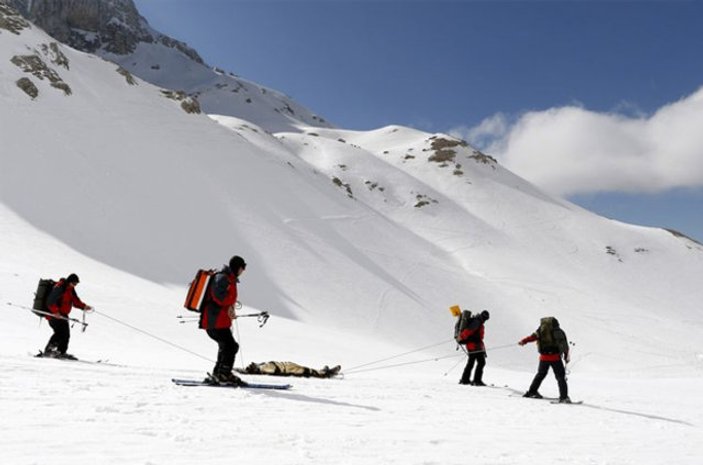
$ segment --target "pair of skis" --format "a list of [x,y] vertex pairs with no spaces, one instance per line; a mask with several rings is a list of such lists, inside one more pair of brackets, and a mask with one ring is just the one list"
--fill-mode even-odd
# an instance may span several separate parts
[[173,378],[172,381],[175,385],[192,387],[199,386],[203,386],[225,388],[261,389],[286,390],[291,388],[292,384],[276,384],[260,383],[242,382],[241,384],[219,383],[209,380],[203,380],[185,379]]
[[93,361],[80,359],[70,354],[66,354],[60,355],[52,353],[46,353],[40,350],[34,357],[37,358],[43,358],[60,360],[70,362],[84,363],[91,364],[102,364],[109,365],[108,361],[107,359],[91,360]]
[[[258,383],[244,382],[241,384],[218,383],[211,380],[201,380],[173,378],[172,382],[177,385],[184,386],[203,386],[227,388],[262,389],[286,390],[291,388],[292,384],[278,384]],[[72,355],[66,354],[62,356],[58,356],[52,353],[46,353],[40,350],[34,357],[60,360],[70,362],[94,364],[107,364],[107,360],[99,360],[93,361],[81,360]]]
[[[539,398],[531,397],[529,399],[548,401],[553,404],[574,405],[579,405],[584,404],[582,400],[577,401],[573,401],[569,400],[568,402],[562,401],[561,402],[559,398],[553,397],[543,397]],[[517,396],[510,396],[513,397],[519,397]],[[524,396],[519,396],[522,397]]]

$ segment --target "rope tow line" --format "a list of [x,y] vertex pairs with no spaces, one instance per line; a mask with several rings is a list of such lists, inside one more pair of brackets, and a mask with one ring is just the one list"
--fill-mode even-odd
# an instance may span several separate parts
[[415,364],[424,363],[469,355],[476,353],[484,352],[490,350],[498,350],[516,346],[514,344],[510,344],[489,348],[485,350],[472,351],[470,352],[465,350],[461,353],[448,355],[413,361],[405,362],[377,367],[360,369],[366,367],[418,352],[443,344],[450,341],[454,341],[453,337],[451,340],[435,344],[387,358],[357,366],[356,366],[344,371],[345,375],[377,370],[397,367]]
[[445,356],[435,357],[416,361],[404,362],[390,365],[386,365],[382,366],[363,369],[358,369],[352,372],[346,371],[344,373],[345,375],[378,370],[403,366],[408,365],[423,363],[434,361],[439,361],[445,359],[463,356],[465,354],[453,354]]
[[360,368],[368,366],[373,365],[387,361],[407,355],[425,350],[431,348],[444,344],[448,342],[454,341],[453,337],[452,339],[447,340],[418,349],[410,351],[400,354],[382,359],[360,365],[355,366],[345,371],[347,373],[354,371]]
[[150,333],[146,331],[124,322],[117,319],[101,312],[93,311],[97,314],[117,323],[148,336],[163,343],[188,353],[209,362],[214,362],[214,361],[191,350],[160,337]]

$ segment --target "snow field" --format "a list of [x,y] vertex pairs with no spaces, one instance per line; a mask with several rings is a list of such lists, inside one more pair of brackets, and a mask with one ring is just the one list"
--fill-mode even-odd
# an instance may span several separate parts
[[[696,394],[703,386],[700,379],[631,383],[618,379],[582,379],[572,375],[570,386],[574,398],[585,398],[584,406],[553,405],[543,400],[523,399],[507,389],[457,386],[458,372],[442,377],[440,366],[419,366],[329,380],[263,377],[267,382],[292,381],[294,388],[285,392],[178,387],[169,382],[171,376],[198,377],[199,371],[85,364],[62,361],[3,356],[2,391],[4,419],[12,419],[0,436],[5,463],[89,463],[97,458],[104,464],[133,463],[168,464],[245,462],[255,464],[342,463],[365,464],[380,463],[466,463],[467,457],[482,463],[531,463],[544,457],[572,464],[610,463],[629,464],[659,464],[665,450],[667,464],[694,464],[701,453],[701,402]],[[520,387],[528,384],[532,375],[492,369],[489,364],[486,377]],[[556,393],[556,384],[550,374],[542,388],[545,394]],[[650,399],[658,389],[668,392],[654,405]]]

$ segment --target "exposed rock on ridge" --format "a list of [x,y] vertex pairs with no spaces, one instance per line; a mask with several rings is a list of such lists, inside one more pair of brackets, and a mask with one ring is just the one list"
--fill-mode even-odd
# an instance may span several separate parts
[[5,30],[17,35],[24,29],[30,27],[28,22],[18,15],[17,11],[7,5],[4,0],[0,0],[0,30]]
[[196,62],[205,64],[197,52],[181,42],[153,30],[138,12],[132,0],[4,0],[10,5],[17,9],[22,15],[43,29],[54,38],[77,49],[91,53],[101,50],[119,55],[125,55],[133,52],[139,42],[153,43],[158,42],[168,47],[177,49]]

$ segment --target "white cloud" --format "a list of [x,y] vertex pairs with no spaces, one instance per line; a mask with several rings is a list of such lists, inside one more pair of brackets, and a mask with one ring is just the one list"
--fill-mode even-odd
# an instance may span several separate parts
[[505,137],[509,129],[510,124],[507,117],[503,113],[498,113],[483,120],[478,126],[471,128],[461,127],[452,129],[449,134],[453,136],[470,140],[475,147],[483,147],[491,143],[497,139]]
[[474,128],[466,129],[458,128],[452,132],[461,135],[473,144],[499,159],[504,166],[548,191],[561,195],[610,191],[633,192],[659,192],[678,187],[703,187],[703,87],[694,94],[661,108],[651,116],[628,116],[612,113],[596,113],[577,106],[568,106],[526,113],[510,123],[504,114],[493,115]]

